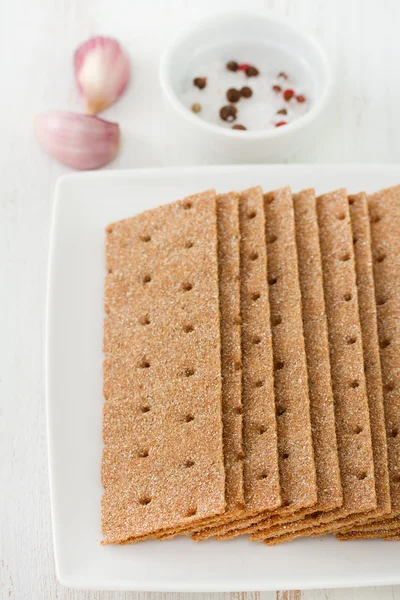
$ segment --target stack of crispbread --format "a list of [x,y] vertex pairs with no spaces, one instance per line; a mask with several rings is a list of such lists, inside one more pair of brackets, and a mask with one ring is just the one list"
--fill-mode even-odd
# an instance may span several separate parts
[[343,189],[317,197],[312,188],[293,195],[289,187],[264,194],[260,187],[217,195],[213,189],[110,225],[106,230],[105,340],[102,485],[102,528],[105,543],[133,543],[150,537],[164,539],[187,533],[195,540],[225,539],[248,533],[249,539],[273,545],[300,537],[335,533],[340,540],[380,537],[393,541],[400,538],[400,186],[370,195],[350,195]]

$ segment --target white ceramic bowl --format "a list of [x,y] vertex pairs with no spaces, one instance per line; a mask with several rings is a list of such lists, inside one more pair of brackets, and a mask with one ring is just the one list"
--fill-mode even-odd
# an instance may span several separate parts
[[[167,48],[162,57],[160,67],[160,81],[168,112],[170,133],[186,162],[215,163],[237,163],[278,162],[286,160],[316,140],[323,128],[324,114],[332,88],[331,70],[325,53],[313,37],[299,30],[288,22],[265,13],[231,12],[213,16],[196,24],[185,32]],[[296,74],[297,79],[310,98],[311,108],[304,116],[285,126],[268,130],[252,131],[236,131],[207,122],[196,115],[181,102],[180,98],[186,81],[191,81],[198,67],[216,58],[226,61],[243,55],[250,64],[258,64],[267,57],[280,66],[280,70]]]

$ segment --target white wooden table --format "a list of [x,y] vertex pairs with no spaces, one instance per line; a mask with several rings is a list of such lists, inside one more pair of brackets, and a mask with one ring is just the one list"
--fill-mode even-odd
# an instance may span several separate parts
[[[166,595],[102,592],[79,592],[62,588],[55,579],[51,533],[46,446],[43,353],[46,278],[49,230],[55,180],[68,170],[56,164],[39,149],[32,132],[32,115],[53,108],[80,109],[80,103],[73,81],[71,65],[72,52],[79,42],[94,33],[112,34],[124,43],[133,60],[133,82],[127,94],[105,117],[120,122],[124,138],[122,150],[111,168],[121,168],[169,165],[168,145],[157,75],[158,58],[164,45],[188,23],[217,9],[245,6],[268,10],[288,17],[315,34],[326,48],[338,76],[331,129],[323,133],[313,152],[297,157],[300,162],[398,162],[400,158],[400,95],[399,74],[400,38],[398,31],[400,8],[399,0],[218,0],[14,0],[0,4],[0,350],[0,598],[23,600],[55,599],[64,600],[159,600]],[[400,600],[400,587],[375,589],[230,594],[239,600],[282,600],[361,599]],[[218,599],[227,599],[228,594],[218,594]],[[178,600],[178,595],[170,593],[170,599]]]

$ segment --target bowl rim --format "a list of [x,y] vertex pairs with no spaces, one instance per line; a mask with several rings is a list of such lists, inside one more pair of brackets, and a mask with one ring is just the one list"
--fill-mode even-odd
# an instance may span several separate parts
[[[161,56],[159,68],[159,78],[162,91],[174,109],[188,122],[206,131],[230,138],[239,138],[246,142],[252,139],[268,139],[282,137],[303,128],[313,121],[322,111],[328,102],[333,88],[333,73],[327,56],[321,45],[313,35],[295,25],[287,18],[264,12],[251,10],[232,10],[218,12],[196,21],[190,26],[186,28],[166,47]],[[239,131],[231,129],[226,129],[216,124],[210,123],[195,116],[179,99],[172,87],[168,73],[169,64],[171,56],[176,49],[197,30],[212,22],[218,21],[227,17],[246,18],[252,18],[281,24],[290,31],[299,35],[306,39],[320,59],[325,73],[326,82],[321,94],[308,112],[292,123],[285,126],[266,130]]]

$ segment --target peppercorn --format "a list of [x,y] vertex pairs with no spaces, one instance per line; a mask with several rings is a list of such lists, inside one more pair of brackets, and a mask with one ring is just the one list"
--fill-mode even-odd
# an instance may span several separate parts
[[235,106],[230,105],[226,105],[221,108],[219,113],[222,120],[229,122],[235,121],[236,119],[237,114],[237,110]]
[[291,99],[294,95],[294,91],[292,89],[288,89],[283,92],[283,96],[286,101],[290,101]]
[[198,103],[194,103],[191,108],[194,113],[199,113],[201,110],[201,105]]
[[198,87],[200,89],[204,89],[206,86],[206,81],[207,83],[206,77],[195,77],[193,81],[194,86]]
[[232,103],[235,103],[239,101],[241,96],[241,92],[238,90],[234,88],[231,88],[227,90],[226,95],[228,101]]
[[237,71],[239,66],[237,62],[235,61],[230,61],[226,64],[226,68],[231,71],[235,72]]
[[244,126],[239,124],[234,124],[236,125],[232,126],[232,129],[237,130],[246,130],[246,126],[245,128]]
[[246,68],[245,72],[248,77],[252,77],[260,75],[259,74],[259,70],[255,67],[250,65]]
[[241,88],[240,92],[241,96],[245,98],[249,98],[252,96],[253,92],[251,88],[247,86],[245,86]]

